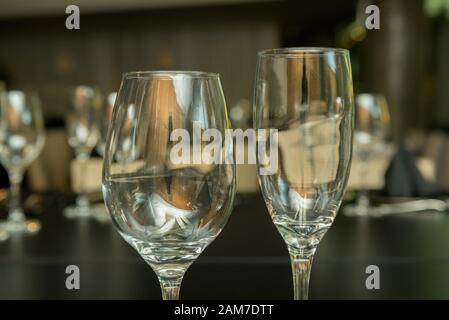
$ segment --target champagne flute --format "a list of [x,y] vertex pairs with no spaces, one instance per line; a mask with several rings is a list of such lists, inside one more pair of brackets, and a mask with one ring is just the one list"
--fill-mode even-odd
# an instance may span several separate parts
[[[387,101],[384,95],[380,94],[375,94],[364,93],[356,95],[355,121],[354,142],[354,158],[360,162],[360,181],[364,182],[367,181],[367,177],[369,166],[369,160],[381,155],[385,149],[387,133],[389,126],[390,118]],[[367,188],[362,186],[357,195],[356,203],[353,205],[346,205],[343,209],[344,214],[348,216],[366,216],[370,214],[371,206]]]
[[351,70],[349,52],[343,49],[321,48],[282,48],[259,52],[255,84],[254,105],[254,127],[258,130],[257,161],[259,180],[264,198],[273,222],[285,241],[290,255],[293,274],[294,300],[307,299],[311,266],[316,248],[335,218],[343,197],[348,179],[352,148],[353,120],[353,98]]
[[74,149],[76,158],[81,167],[80,171],[82,176],[80,177],[79,184],[80,191],[76,199],[76,205],[65,208],[64,214],[67,218],[86,217],[92,217],[94,216],[90,208],[90,202],[87,195],[86,184],[86,180],[89,176],[86,176],[87,164],[90,158],[91,152],[96,145],[99,137],[99,130],[97,126],[98,122],[98,110],[101,106],[101,97],[96,89],[86,86],[76,86],[71,93],[71,100],[70,109],[66,117],[66,123],[69,145]]
[[231,211],[235,190],[235,166],[232,161],[205,161],[204,137],[213,132],[213,144],[218,147],[214,153],[214,160],[233,157],[233,140],[223,139],[230,125],[220,81],[218,74],[200,72],[150,71],[124,74],[113,112],[113,118],[107,140],[103,171],[103,194],[107,208],[120,234],[142,257],[151,267],[157,275],[161,286],[163,299],[178,299],[181,282],[186,271],[202,252],[220,233],[227,221]]
[[35,233],[39,231],[41,227],[41,223],[37,220],[33,219],[27,219],[21,206],[21,185],[25,169],[35,160],[43,148],[45,140],[45,132],[43,118],[40,106],[40,102],[37,94],[33,92],[27,92],[14,90],[1,94],[0,99],[1,108],[0,127],[0,162],[7,169],[11,186],[10,189],[10,207],[7,220],[1,226],[10,233]]

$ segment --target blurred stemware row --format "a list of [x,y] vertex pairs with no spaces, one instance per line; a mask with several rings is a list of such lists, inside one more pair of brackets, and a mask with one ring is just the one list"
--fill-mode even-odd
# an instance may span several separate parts
[[[45,143],[45,127],[39,95],[34,91],[6,90],[0,87],[0,162],[7,170],[10,183],[10,188],[8,197],[9,205],[7,220],[0,224],[0,240],[6,240],[10,234],[19,233],[37,233],[41,228],[40,220],[27,218],[21,204],[21,187],[25,170],[40,155]],[[86,166],[94,148],[103,157],[107,132],[115,99],[116,93],[110,93],[104,102],[99,91],[94,88],[86,86],[76,86],[69,90],[68,96],[70,109],[66,113],[65,121],[67,132],[68,145],[74,149],[76,160],[82,167],[80,171],[83,176],[78,177],[81,184],[80,191],[76,200],[76,205],[67,207],[64,211],[64,215],[69,218],[84,217],[94,217],[101,221],[108,221],[109,219],[103,203],[97,206],[91,206],[89,200],[85,186],[86,176]]]

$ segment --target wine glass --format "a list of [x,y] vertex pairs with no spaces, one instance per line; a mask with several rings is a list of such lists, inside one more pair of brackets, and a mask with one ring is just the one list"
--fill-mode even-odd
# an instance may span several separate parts
[[86,86],[77,86],[71,91],[70,98],[71,98],[70,109],[67,113],[66,118],[67,135],[69,145],[74,149],[76,158],[81,167],[80,171],[82,175],[79,180],[79,185],[80,191],[76,199],[76,205],[65,208],[64,215],[69,218],[84,217],[94,217],[93,213],[90,209],[90,202],[87,195],[86,180],[88,177],[86,174],[87,164],[90,158],[90,154],[96,145],[100,135],[98,127],[98,110],[101,106],[101,97],[98,91],[93,88]]
[[254,105],[254,127],[258,131],[257,156],[258,176],[265,202],[274,223],[287,245],[291,260],[293,274],[294,296],[296,300],[307,299],[311,266],[316,248],[335,218],[343,197],[348,178],[351,159],[353,126],[353,102],[352,79],[349,52],[343,49],[321,48],[282,48],[259,52],[255,84]]
[[[188,71],[184,72],[170,71],[149,71],[124,74],[113,112],[113,117],[107,140],[103,171],[103,194],[107,208],[121,236],[135,249],[157,274],[161,286],[163,299],[178,299],[181,282],[186,271],[202,252],[220,233],[227,221],[231,211],[235,190],[235,166],[232,161],[221,161],[225,159],[233,159],[233,140],[223,138],[230,127],[225,101],[218,74]],[[217,147],[210,162],[204,156],[211,143]],[[213,137],[213,142],[204,144]]]
[[21,206],[21,185],[25,169],[35,160],[43,148],[45,140],[45,132],[43,118],[40,106],[40,102],[37,94],[33,92],[15,91],[8,91],[0,95],[0,161],[8,172],[9,179],[11,184],[9,197],[10,205],[7,221],[2,223],[2,227],[10,233],[35,233],[39,231],[41,227],[41,223],[37,220],[33,219],[27,219]]
[[[360,162],[360,181],[365,182],[367,178],[369,164],[369,160],[381,155],[385,151],[387,133],[389,126],[390,118],[386,97],[380,94],[372,94],[365,93],[356,95],[355,123],[354,142],[354,158]],[[362,186],[358,193],[355,205],[347,205],[342,209],[346,216],[366,216],[370,214],[370,209],[372,209],[368,195],[368,190]]]

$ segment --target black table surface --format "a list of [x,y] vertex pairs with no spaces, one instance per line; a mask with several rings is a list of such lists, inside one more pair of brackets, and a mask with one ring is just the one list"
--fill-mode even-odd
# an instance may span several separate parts
[[[377,218],[350,218],[340,214],[318,248],[312,270],[310,289],[310,299],[449,299],[449,216],[441,213],[424,212]],[[47,203],[39,216],[43,224],[42,230],[37,235],[15,235],[0,244],[0,299],[160,299],[160,291],[157,279],[152,270],[118,234],[111,223],[103,224],[91,219],[68,220],[61,214],[68,201],[64,198],[47,196]],[[236,206],[224,230],[187,271],[182,286],[181,299],[292,299],[292,285],[290,265],[285,244],[272,223],[260,195],[255,195]],[[65,285],[67,275],[65,271],[68,265],[77,265],[80,270],[80,290],[68,290]],[[380,271],[380,289],[368,290],[365,285],[367,275],[366,267],[370,265],[377,265]]]

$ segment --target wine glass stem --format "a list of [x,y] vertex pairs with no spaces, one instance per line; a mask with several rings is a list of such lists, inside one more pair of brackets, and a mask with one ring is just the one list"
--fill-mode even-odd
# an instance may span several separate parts
[[299,255],[291,252],[290,256],[292,268],[293,277],[294,295],[294,300],[308,300],[308,296],[310,275],[312,262],[313,258],[313,254],[311,255]]
[[357,204],[362,207],[368,207],[369,205],[368,189],[366,185],[362,185],[367,181],[369,165],[369,157],[368,152],[364,151],[366,152],[362,152],[361,161],[361,168],[360,172],[362,184],[361,190],[360,188],[357,199]]
[[20,204],[21,202],[21,184],[23,179],[23,175],[21,170],[14,169],[9,171],[10,186],[11,184],[10,191],[10,208],[9,212],[8,219],[16,221],[21,221],[25,220],[24,214]]
[[179,300],[180,285],[174,285],[167,283],[163,283],[161,280],[161,284],[162,296],[163,300]]
[[171,265],[169,266],[162,264],[155,264],[151,262],[148,262],[158,277],[162,293],[163,300],[179,300],[179,296],[181,284],[185,273],[188,268],[193,261],[183,263],[179,263],[175,266]]
[[87,153],[82,152],[77,155],[77,159],[80,163],[81,170],[80,183],[80,192],[76,200],[77,206],[87,209],[89,206],[89,200],[87,196],[86,177],[87,165],[89,158],[89,154]]
[[179,300],[180,287],[181,285],[182,280],[182,276],[178,276],[180,277],[166,279],[161,277],[159,279],[162,292],[162,296],[163,300]]
[[362,189],[361,191],[360,189],[357,199],[357,205],[364,208],[364,207],[368,207],[370,205],[369,202],[370,202],[369,200],[368,191],[364,189]]

